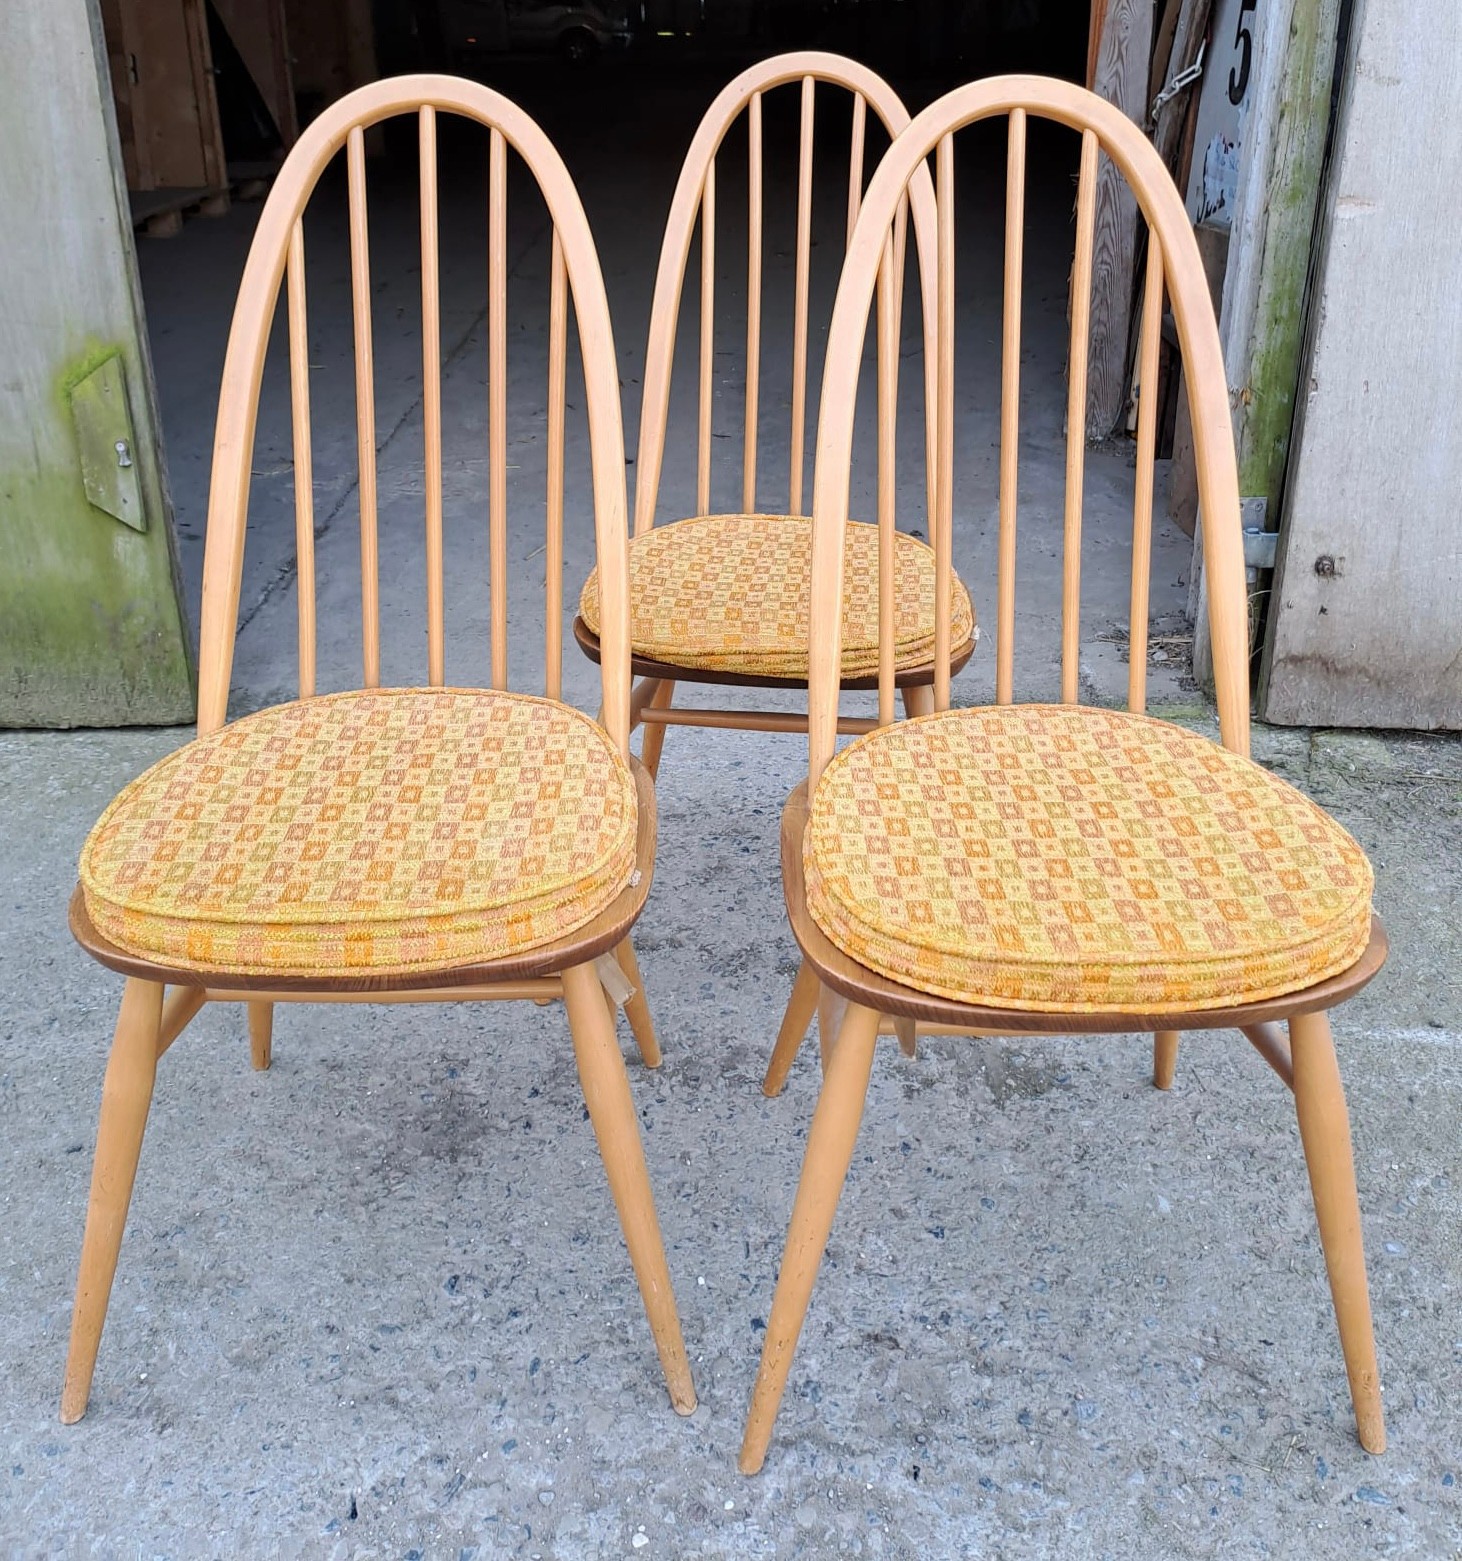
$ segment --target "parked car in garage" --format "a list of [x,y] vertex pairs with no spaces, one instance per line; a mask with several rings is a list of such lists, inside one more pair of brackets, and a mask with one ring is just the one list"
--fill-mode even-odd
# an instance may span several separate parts
[[436,0],[441,42],[454,62],[467,62],[477,55],[509,53],[556,53],[568,63],[585,66],[606,52],[627,47],[633,32],[630,7],[615,0],[577,0],[571,4],[560,0]]

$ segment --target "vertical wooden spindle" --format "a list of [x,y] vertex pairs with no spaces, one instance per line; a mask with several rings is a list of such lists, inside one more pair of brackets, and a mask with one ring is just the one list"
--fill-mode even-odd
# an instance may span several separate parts
[[1071,333],[1068,378],[1066,486],[1063,556],[1062,641],[1062,703],[1079,702],[1079,640],[1081,543],[1085,444],[1085,427],[1095,206],[1099,145],[1094,131],[1083,132],[1077,207],[1076,245],[1071,291]]
[[546,693],[550,699],[562,698],[562,603],[567,307],[566,269],[562,243],[556,227],[552,243],[548,380],[546,597]]
[[1005,225],[1004,300],[1002,348],[1002,385],[997,592],[996,702],[1005,705],[1013,700],[1013,672],[1019,440],[1019,411],[1026,125],[1025,110],[1015,108],[1009,118]]
[[1157,385],[1164,280],[1163,255],[1157,231],[1149,229],[1138,369],[1138,412],[1131,593],[1129,619],[1129,710],[1142,714],[1145,708],[1154,467],[1156,445]]
[[711,457],[714,344],[715,193],[715,162],[713,157],[707,165],[701,200],[700,358],[697,467],[697,514],[707,514],[710,510],[710,461]]
[[790,459],[789,514],[801,514],[803,505],[803,469],[805,430],[810,265],[814,111],[814,78],[806,75],[802,80],[796,251],[792,391],[792,425]]
[[898,336],[897,292],[894,237],[891,232],[885,239],[877,291],[877,411],[878,419],[877,494],[878,518],[878,724],[889,725],[894,718],[895,682],[895,601],[896,441]]
[[936,158],[937,245],[938,290],[937,295],[936,471],[936,511],[931,529],[935,558],[935,596],[934,697],[936,711],[948,709],[950,689],[952,540],[954,321],[954,185],[952,133],[944,135],[938,143]]
[[862,199],[865,146],[866,101],[862,94],[855,92],[853,100],[848,191],[848,204],[845,243],[845,249],[850,242]]
[[358,457],[358,487],[361,533],[363,661],[363,686],[370,688],[380,686],[379,603],[376,443],[368,222],[366,203],[364,140],[362,128],[356,125],[347,134],[347,154]]
[[296,578],[299,656],[298,685],[300,698],[312,697],[316,690],[316,623],[314,525],[308,334],[302,221],[297,220],[291,230],[287,263],[287,289],[296,535]]
[[745,414],[742,504],[744,513],[756,513],[756,478],[759,410],[759,374],[762,274],[762,213],[763,205],[762,148],[762,95],[759,91],[752,94],[748,107],[748,261]]
[[490,140],[489,240],[489,537],[491,664],[492,687],[502,689],[507,687],[507,445],[506,422],[507,379],[506,360],[506,205],[507,195],[506,142],[500,130],[492,129]]
[[436,120],[434,107],[425,104],[419,111],[420,224],[422,303],[423,402],[428,642],[428,681],[433,687],[444,685],[444,584],[439,241]]

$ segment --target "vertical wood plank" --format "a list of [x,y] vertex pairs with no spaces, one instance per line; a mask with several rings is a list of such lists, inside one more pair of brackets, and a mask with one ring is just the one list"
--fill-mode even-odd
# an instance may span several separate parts
[[758,445],[760,340],[762,279],[762,224],[763,202],[762,144],[762,95],[759,91],[752,94],[748,107],[748,262],[745,415],[742,502],[744,513],[756,513],[756,476]]
[[296,535],[296,580],[299,656],[298,688],[301,699],[312,696],[316,690],[316,624],[314,523],[307,313],[302,220],[297,220],[291,231],[287,263],[287,289]]
[[506,353],[506,207],[507,191],[506,142],[500,130],[492,129],[490,141],[489,240],[489,531],[491,683],[495,689],[507,688],[507,454],[506,410],[507,388]]
[[372,688],[380,685],[379,608],[376,441],[368,220],[366,200],[364,137],[359,125],[348,131],[347,152],[358,458],[358,487],[361,533],[363,659],[363,687]]
[[561,238],[555,227],[552,244],[548,376],[546,595],[546,695],[554,700],[562,697],[562,605],[567,306],[566,268]]
[[1154,472],[1156,449],[1157,385],[1163,294],[1163,257],[1159,235],[1149,229],[1138,367],[1138,410],[1131,590],[1129,617],[1129,669],[1128,708],[1135,713],[1143,713],[1145,706]]
[[939,140],[936,156],[937,250],[938,285],[937,300],[936,467],[936,509],[931,537],[935,554],[935,601],[934,688],[935,710],[948,709],[950,688],[952,536],[954,327],[954,267],[955,263],[953,137],[948,133]]
[[[1316,273],[1309,289],[1314,328],[1298,381],[1301,408],[1282,488],[1285,510],[1261,691],[1261,710],[1267,720],[1302,724],[1434,729],[1462,729],[1462,575],[1456,497],[1462,489],[1462,448],[1455,412],[1462,343],[1462,313],[1456,302],[1457,106],[1462,89],[1462,8],[1399,0],[1356,8],[1347,73],[1349,89],[1337,123]],[[1248,372],[1237,382],[1254,398],[1239,416],[1241,492],[1265,494],[1285,383],[1283,364],[1294,344],[1284,302],[1304,298],[1304,254],[1295,229],[1301,214],[1270,209]],[[1312,53],[1308,71],[1296,57],[1284,65],[1278,142],[1257,183],[1290,204],[1302,201],[1307,101],[1323,100],[1325,80]]]
[[707,166],[701,201],[701,242],[698,445],[697,456],[697,513],[704,515],[710,512],[710,464],[711,456],[714,348],[715,200],[715,161],[712,157]]
[[1015,109],[1010,115],[1008,131],[1002,350],[1002,380],[997,598],[996,702],[1005,705],[1013,701],[1013,672],[1018,494],[1020,369],[1026,134],[1025,110]]
[[808,300],[810,273],[811,223],[814,111],[814,77],[805,75],[802,82],[796,250],[792,393],[792,423],[790,457],[789,514],[802,514],[807,368]]
[[1079,702],[1079,631],[1081,544],[1086,425],[1088,354],[1092,297],[1093,237],[1097,190],[1098,139],[1089,129],[1083,133],[1077,208],[1076,243],[1071,289],[1071,332],[1068,374],[1067,430],[1062,605],[1062,703]]
[[427,616],[428,620],[428,680],[433,687],[444,685],[444,592],[440,310],[436,119],[434,107],[425,104],[419,111],[420,226],[422,295],[423,401]]
[[[1107,436],[1124,416],[1127,390],[1127,360],[1137,220],[1137,201],[1125,178],[1110,160],[1103,157],[1097,190],[1089,382],[1086,409],[1087,424],[1098,438]],[[1101,31],[1092,89],[1139,123],[1145,122],[1153,20],[1153,0],[1110,0]]]

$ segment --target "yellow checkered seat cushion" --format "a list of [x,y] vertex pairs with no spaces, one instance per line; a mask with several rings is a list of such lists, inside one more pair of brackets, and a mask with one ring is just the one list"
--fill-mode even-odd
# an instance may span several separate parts
[[[811,521],[804,516],[726,514],[691,518],[660,525],[630,541],[631,644],[635,655],[684,667],[756,676],[805,679],[808,671]],[[878,527],[854,522],[848,526],[843,615],[843,677],[877,674],[878,661]],[[934,652],[935,555],[925,543],[905,532],[895,532],[895,664],[898,669],[929,663]],[[975,632],[969,592],[956,577],[952,584],[951,646],[958,650]],[[600,631],[597,573],[591,574],[581,594],[580,615],[595,635]]]
[[178,968],[320,977],[429,971],[521,953],[565,937],[589,921],[621,892],[635,870],[637,807],[633,776],[604,731],[585,715],[551,700],[483,690],[403,689],[336,694],[279,705],[237,721],[161,760],[121,792],[88,837],[79,868],[87,911],[98,933],[128,952]]
[[1063,706],[1013,706],[947,712],[877,730],[837,754],[816,787],[803,844],[808,909],[822,932],[849,957],[895,981],[954,1001],[1043,1012],[1174,1014],[1229,1006],[1297,991],[1350,968],[1368,944],[1373,878],[1369,863],[1351,836],[1294,788],[1248,760],[1168,723],[1118,712]]

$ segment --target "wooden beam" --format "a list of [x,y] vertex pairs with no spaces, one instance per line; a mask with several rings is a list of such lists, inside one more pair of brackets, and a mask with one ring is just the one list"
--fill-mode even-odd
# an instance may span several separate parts
[[[1308,280],[1329,114],[1340,0],[1278,0],[1258,12],[1253,83],[1224,286],[1221,321],[1227,371],[1234,408],[1241,494],[1267,499],[1269,529],[1278,525],[1300,374]],[[1193,604],[1195,609],[1194,676],[1205,687],[1212,676],[1204,590],[1197,560],[1202,534],[1196,535]]]
[[[1109,434],[1123,417],[1128,385],[1127,364],[1138,207],[1129,185],[1107,157],[1101,157],[1097,189],[1092,279],[1091,325],[1086,408],[1088,437],[1101,438]],[[1096,57],[1093,90],[1139,123],[1145,123],[1153,20],[1151,0],[1109,0]]]

